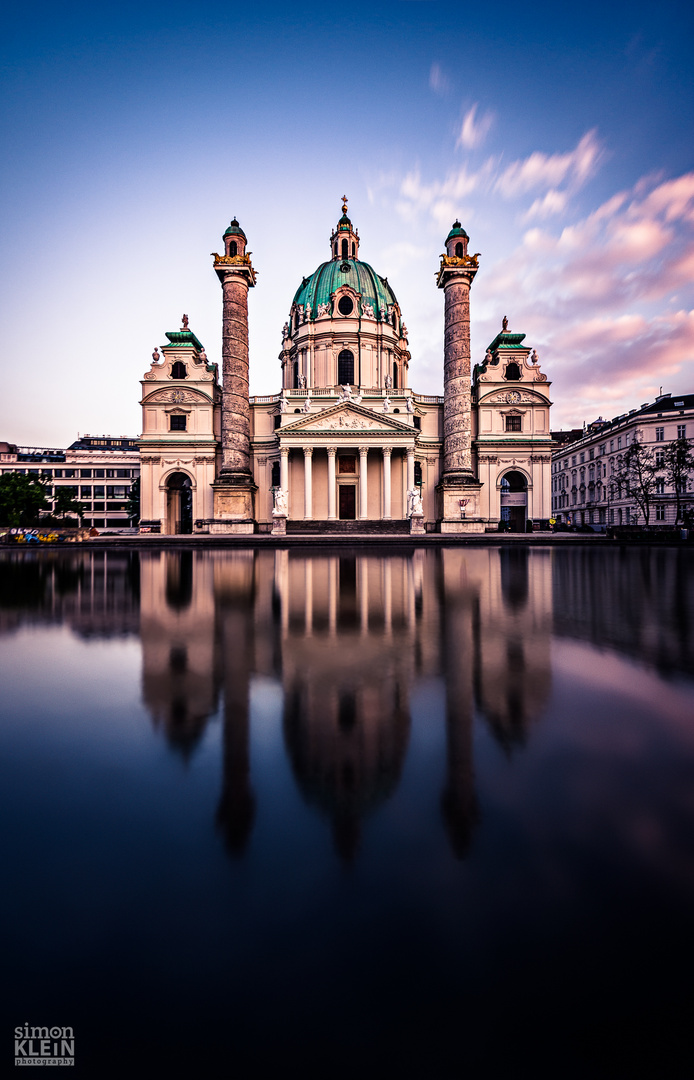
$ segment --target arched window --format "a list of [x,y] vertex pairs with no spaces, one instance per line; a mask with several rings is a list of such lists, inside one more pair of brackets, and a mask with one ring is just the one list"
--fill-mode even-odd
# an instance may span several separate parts
[[347,240],[343,239],[341,244],[342,258],[343,260],[347,260],[349,256],[349,245]]
[[463,243],[457,242],[455,249],[455,255],[458,259],[463,257]]
[[296,330],[298,330],[300,325],[301,319],[299,311],[297,310],[295,314],[295,326]]
[[229,248],[229,256],[236,256],[238,251],[237,245],[237,241],[230,241]]
[[523,474],[517,471],[510,471],[501,479],[501,489],[503,493],[525,492],[527,489],[527,482]]
[[338,247],[337,240],[334,244],[334,256],[337,257],[338,253]]
[[273,487],[280,487],[280,463],[277,461],[272,464],[272,476],[271,483]]
[[185,379],[187,376],[187,370],[185,364],[180,361],[176,361],[172,366],[171,373],[171,379]]
[[352,258],[355,259],[356,257],[356,246],[354,242],[352,244]]
[[338,357],[338,384],[343,385],[354,385],[354,357],[352,352],[348,350],[342,350]]
[[393,389],[398,389],[398,366],[395,361],[393,364]]
[[507,366],[505,376],[506,380],[516,381],[521,379],[521,372],[519,366],[516,362],[510,362]]
[[299,383],[299,366],[297,361],[293,362],[293,366],[292,389],[298,389]]

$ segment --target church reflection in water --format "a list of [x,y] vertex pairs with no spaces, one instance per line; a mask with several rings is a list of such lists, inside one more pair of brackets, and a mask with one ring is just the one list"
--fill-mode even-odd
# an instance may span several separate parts
[[[223,552],[169,551],[141,554],[141,627],[144,699],[155,725],[184,756],[191,756],[210,718],[223,709],[223,782],[216,819],[229,853],[242,853],[252,833],[255,811],[249,752],[250,680],[261,675],[282,684],[283,734],[292,772],[304,799],[330,821],[336,850],[345,861],[356,856],[363,820],[391,797],[400,783],[410,741],[413,693],[424,680],[439,679],[445,689],[446,763],[440,793],[443,822],[453,850],[460,858],[468,851],[477,815],[471,730],[477,712],[507,754],[525,742],[530,727],[540,716],[550,688],[550,638],[552,627],[552,579],[550,551],[523,549],[410,549],[385,557],[342,548],[334,553],[244,550]],[[434,714],[424,722],[441,722]]]

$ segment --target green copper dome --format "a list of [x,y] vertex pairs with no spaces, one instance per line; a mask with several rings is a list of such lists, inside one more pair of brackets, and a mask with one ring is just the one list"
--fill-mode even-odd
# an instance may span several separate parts
[[231,222],[229,227],[225,230],[224,237],[234,235],[238,235],[243,237],[247,242],[247,238],[243,230],[240,226],[238,221],[235,217]]
[[332,295],[341,287],[347,285],[361,295],[362,301],[372,305],[376,319],[381,321],[381,309],[386,309],[397,302],[395,295],[386,279],[380,277],[369,264],[353,259],[326,261],[308,278],[304,278],[294,297],[293,304],[311,307],[311,322],[316,318],[318,305],[329,303]]
[[455,220],[452,228],[446,239],[446,244],[452,239],[462,237],[469,240],[469,237],[465,230],[463,229],[459,220]]

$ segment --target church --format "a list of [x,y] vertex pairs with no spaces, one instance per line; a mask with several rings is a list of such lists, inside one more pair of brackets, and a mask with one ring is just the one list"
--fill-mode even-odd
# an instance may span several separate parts
[[180,330],[167,333],[142,381],[141,490],[141,531],[169,534],[394,534],[470,534],[509,529],[522,532],[546,525],[551,513],[550,385],[535,352],[523,344],[526,335],[509,331],[507,319],[479,362],[470,368],[470,291],[479,267],[479,255],[468,253],[469,237],[457,220],[450,229],[435,280],[444,295],[443,396],[418,394],[410,385],[411,356],[403,314],[391,283],[360,258],[360,238],[343,199],[342,214],[329,238],[329,258],[298,284],[282,333],[280,391],[272,395],[249,397],[248,291],[257,285],[244,231],[235,218],[223,235],[224,252],[212,256],[222,291],[222,381],[185,316]]

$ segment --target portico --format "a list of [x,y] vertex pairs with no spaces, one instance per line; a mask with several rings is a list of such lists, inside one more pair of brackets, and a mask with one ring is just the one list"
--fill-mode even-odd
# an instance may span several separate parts
[[[406,519],[408,507],[407,491],[414,486],[416,442],[413,427],[396,419],[375,417],[372,411],[359,406],[326,408],[321,414],[302,418],[279,429],[279,486],[285,493],[288,520],[389,520]],[[275,460],[269,458],[266,464],[270,469]]]

